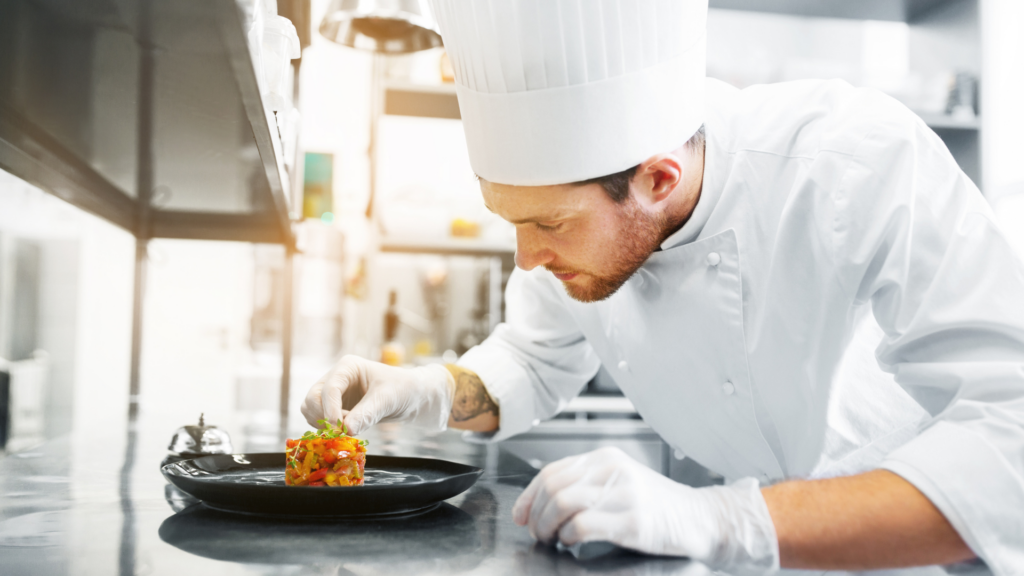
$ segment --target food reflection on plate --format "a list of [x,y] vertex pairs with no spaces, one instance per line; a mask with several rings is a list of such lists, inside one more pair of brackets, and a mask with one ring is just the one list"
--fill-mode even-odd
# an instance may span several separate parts
[[422,514],[378,519],[298,521],[222,513],[197,504],[167,518],[159,528],[159,536],[163,541],[191,554],[220,561],[279,565],[380,564],[394,567],[395,573],[413,573],[420,567],[437,567],[439,562],[455,570],[469,570],[481,561],[484,553],[476,523],[470,514],[448,503],[442,503],[439,507]]

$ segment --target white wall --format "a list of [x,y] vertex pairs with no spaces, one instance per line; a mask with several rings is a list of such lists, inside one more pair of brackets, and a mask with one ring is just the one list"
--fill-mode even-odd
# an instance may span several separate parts
[[710,9],[708,13],[708,26],[707,67],[708,75],[723,80],[739,87],[802,78],[841,78],[858,85],[862,79],[863,25],[859,21],[844,19],[816,18],[731,10]]
[[986,186],[989,196],[996,199],[1007,194],[1024,192],[1024,3],[1019,0],[981,0],[982,40],[983,63],[981,91],[983,130],[982,148]]
[[981,99],[984,127],[982,146],[988,196],[992,200],[998,217],[1010,241],[1024,254],[1024,3],[1017,0],[981,0],[983,67],[983,81],[981,85]]
[[145,303],[141,379],[141,411],[147,422],[147,429],[163,430],[165,438],[155,438],[153,442],[166,442],[177,427],[197,420],[201,411],[206,413],[207,422],[227,427],[232,433],[236,376],[241,366],[251,361],[249,330],[253,307],[253,247],[242,243],[171,240],[152,240],[149,245],[150,262]]
[[57,382],[47,393],[56,409],[55,414],[68,414],[75,424],[96,430],[111,429],[122,435],[126,415],[130,342],[131,292],[134,240],[128,233],[59,200],[0,170],[0,231],[8,236],[38,240],[45,247],[42,277],[40,346],[48,349]]

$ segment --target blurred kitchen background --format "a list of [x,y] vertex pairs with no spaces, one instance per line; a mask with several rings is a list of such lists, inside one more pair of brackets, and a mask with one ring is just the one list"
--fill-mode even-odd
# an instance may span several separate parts
[[[502,289],[513,267],[514,231],[484,208],[467,154],[448,60],[429,20],[351,19],[350,2],[321,0],[1,0],[0,5],[0,446],[15,452],[76,429],[122,438],[131,412],[167,434],[205,413],[207,421],[230,431],[239,450],[277,449],[281,425],[293,433],[306,427],[297,409],[307,389],[344,353],[408,365],[455,360],[502,320]],[[712,0],[708,21],[708,74],[739,87],[806,78],[836,78],[887,92],[918,113],[940,136],[993,205],[1014,242],[1024,248],[1024,3],[1015,0]],[[636,420],[609,380],[599,376],[553,425],[585,428],[589,422]],[[651,467],[669,467],[664,447],[636,421],[635,436],[649,443]]]

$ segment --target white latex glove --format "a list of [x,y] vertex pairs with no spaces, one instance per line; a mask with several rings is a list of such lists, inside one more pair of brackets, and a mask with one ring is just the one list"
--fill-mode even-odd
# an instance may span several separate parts
[[390,366],[349,355],[344,357],[324,376],[311,387],[302,404],[301,411],[309,424],[315,427],[321,418],[333,423],[343,419],[349,433],[355,435],[382,421],[399,421],[428,430],[437,431],[446,429],[451,409],[455,386],[454,378],[446,368],[438,364],[409,369]]
[[532,536],[543,542],[559,541],[566,546],[589,541],[608,541],[623,547],[650,554],[688,557],[702,562],[712,568],[734,574],[765,574],[779,569],[778,544],[774,526],[756,480],[749,477],[729,485],[696,489],[673,481],[642,465],[617,448],[603,448],[592,452],[563,459],[546,466],[518,499],[513,508],[513,518],[518,525],[528,525]]

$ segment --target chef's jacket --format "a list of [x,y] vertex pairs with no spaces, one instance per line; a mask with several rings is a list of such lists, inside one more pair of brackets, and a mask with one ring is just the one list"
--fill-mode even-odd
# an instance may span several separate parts
[[690,219],[611,298],[592,304],[572,300],[555,277],[543,268],[513,272],[507,287],[506,321],[459,362],[477,373],[501,409],[496,441],[525,431],[561,410],[604,365],[644,419],[674,448],[728,478],[822,477],[884,467],[914,484],[941,510],[969,546],[998,574],[1020,574],[1024,563],[1024,265],[997,226],[990,207],[933,131],[902,105],[879,92],[836,81],[803,81],[738,89],[708,79],[704,178],[700,199]]

